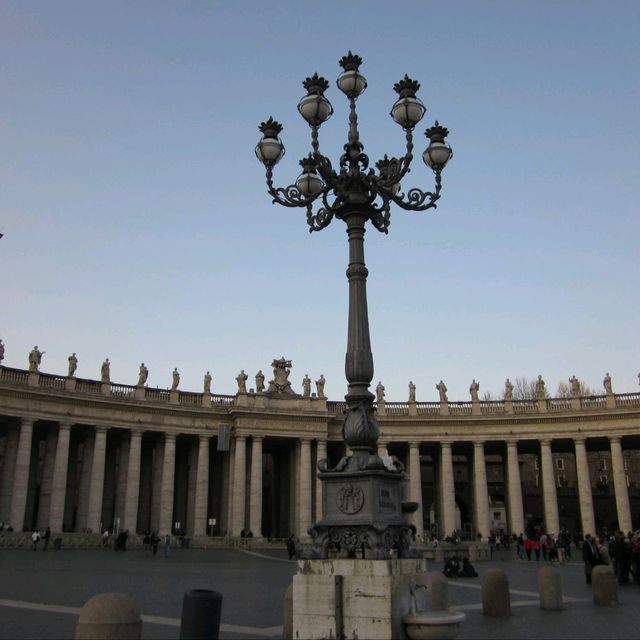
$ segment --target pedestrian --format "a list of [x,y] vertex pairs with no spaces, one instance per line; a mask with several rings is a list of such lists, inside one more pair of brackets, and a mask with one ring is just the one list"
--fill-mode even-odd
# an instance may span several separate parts
[[37,531],[33,531],[31,538],[33,551],[35,552],[37,550],[37,546],[41,536],[39,532]]
[[534,550],[535,556],[536,561],[540,561],[541,549],[540,537],[536,534],[534,537],[532,545]]
[[44,550],[46,551],[48,548],[51,536],[51,531],[49,526],[48,525],[43,536],[44,542]]
[[102,534],[102,547],[106,547],[108,543],[109,533],[110,532],[106,529],[105,529]]
[[521,532],[516,539],[516,551],[518,559],[525,560],[525,545],[524,538]]
[[602,563],[598,549],[590,534],[586,534],[582,547],[582,553],[585,569],[586,583],[591,585],[591,575],[593,567]]
[[151,545],[153,556],[157,555],[158,548],[160,540],[160,537],[155,533],[157,532],[152,532],[152,533],[149,538],[150,542],[150,547]]
[[164,555],[166,559],[170,556],[171,544],[171,538],[170,534],[166,534],[164,540]]
[[289,559],[293,559],[296,555],[295,544],[294,534],[292,533],[287,539],[286,543]]
[[528,533],[524,539],[524,547],[528,561],[530,561],[533,547],[533,541],[529,534]]

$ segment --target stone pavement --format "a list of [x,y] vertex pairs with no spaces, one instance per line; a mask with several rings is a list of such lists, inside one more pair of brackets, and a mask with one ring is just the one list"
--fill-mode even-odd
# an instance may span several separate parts
[[[72,638],[79,609],[94,594],[119,590],[133,597],[143,613],[143,638],[178,638],[182,600],[185,591],[194,588],[216,589],[223,594],[221,639],[280,638],[282,631],[282,600],[296,567],[295,562],[288,560],[284,549],[263,551],[172,549],[171,557],[164,559],[161,548],[156,557],[143,550],[130,550],[124,553],[110,550],[55,550],[0,550],[0,639],[49,638]],[[545,638],[638,638],[640,626],[640,586],[630,585],[620,589],[620,607],[602,608],[593,606],[590,588],[585,582],[581,563],[575,562],[557,566],[562,575],[565,609],[559,612],[540,611],[537,594],[537,571],[545,563],[513,560],[510,556],[475,564],[480,578],[450,580],[450,600],[453,607],[467,613],[460,639]],[[480,583],[483,572],[494,567],[504,569],[510,580],[512,614],[509,619],[490,619],[482,616]],[[431,563],[430,570],[442,570],[441,566]]]

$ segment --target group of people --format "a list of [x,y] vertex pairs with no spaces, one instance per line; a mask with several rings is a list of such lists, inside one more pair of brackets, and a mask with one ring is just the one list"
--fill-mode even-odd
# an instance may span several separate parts
[[143,549],[151,551],[154,556],[156,555],[160,544],[162,542],[164,549],[164,556],[169,557],[171,553],[172,540],[170,534],[165,534],[162,538],[155,532],[145,532],[143,535]]
[[532,560],[534,557],[536,561],[542,560],[552,562],[559,562],[563,559],[567,560],[571,558],[571,547],[572,539],[570,535],[567,531],[563,530],[559,534],[549,533],[542,531],[534,531],[523,534],[515,535],[512,537],[516,547],[516,554],[518,558],[523,559]]
[[587,534],[582,545],[582,555],[585,566],[585,575],[587,584],[591,584],[591,576],[593,568],[600,565],[612,565],[613,571],[620,586],[625,586],[633,583],[640,586],[640,529],[633,532],[629,531],[626,535],[619,530],[607,539],[602,536],[596,537]]

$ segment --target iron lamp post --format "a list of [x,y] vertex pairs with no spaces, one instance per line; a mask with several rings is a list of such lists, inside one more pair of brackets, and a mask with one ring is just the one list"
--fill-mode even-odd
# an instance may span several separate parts
[[[441,173],[453,154],[445,139],[449,131],[437,122],[424,133],[429,141],[422,159],[435,175],[435,187],[431,192],[412,187],[404,193],[400,184],[408,174],[413,158],[413,131],[427,110],[416,94],[421,85],[406,75],[393,87],[398,95],[389,115],[404,129],[406,141],[405,155],[400,158],[384,156],[372,169],[359,137],[356,101],[368,85],[359,68],[363,60],[350,52],[339,61],[343,70],[336,83],[349,101],[349,132],[344,151],[335,170],[328,157],[320,152],[319,129],[333,114],[333,107],[325,95],[329,82],[316,73],[302,82],[307,94],[299,101],[298,110],[311,128],[311,153],[300,161],[301,172],[294,184],[284,187],[275,187],[273,180],[274,167],[284,155],[285,149],[280,137],[282,126],[271,117],[259,126],[262,136],[255,149],[256,156],[265,165],[267,189],[274,202],[283,206],[306,208],[309,232],[318,231],[328,226],[335,217],[346,222],[349,247],[349,264],[347,270],[349,289],[349,314],[345,372],[348,385],[343,437],[354,455],[342,459],[335,469],[329,469],[326,461],[319,461],[320,477],[325,483],[325,518],[310,529],[322,556],[328,548],[351,553],[355,547],[346,542],[346,528],[368,549],[370,557],[385,557],[394,545],[401,554],[409,555],[406,539],[406,522],[401,514],[399,485],[393,484],[402,474],[402,467],[387,468],[375,450],[380,431],[374,412],[374,396],[369,390],[374,371],[370,340],[366,288],[367,271],[364,255],[365,224],[368,220],[379,232],[388,233],[391,203],[411,212],[435,208],[441,192]],[[391,504],[383,498],[390,489],[397,504],[392,513],[382,514],[373,504]],[[375,486],[360,486],[360,480],[367,476]],[[380,535],[374,540],[371,533],[372,526]],[[393,486],[386,486],[391,476]],[[395,540],[399,535],[405,542]]]

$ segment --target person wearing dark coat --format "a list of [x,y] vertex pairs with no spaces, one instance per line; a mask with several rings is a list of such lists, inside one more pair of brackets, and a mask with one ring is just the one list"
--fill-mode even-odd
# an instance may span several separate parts
[[593,567],[601,564],[600,554],[594,539],[592,539],[590,534],[586,534],[582,547],[582,554],[585,565],[586,584],[591,584],[591,574]]

